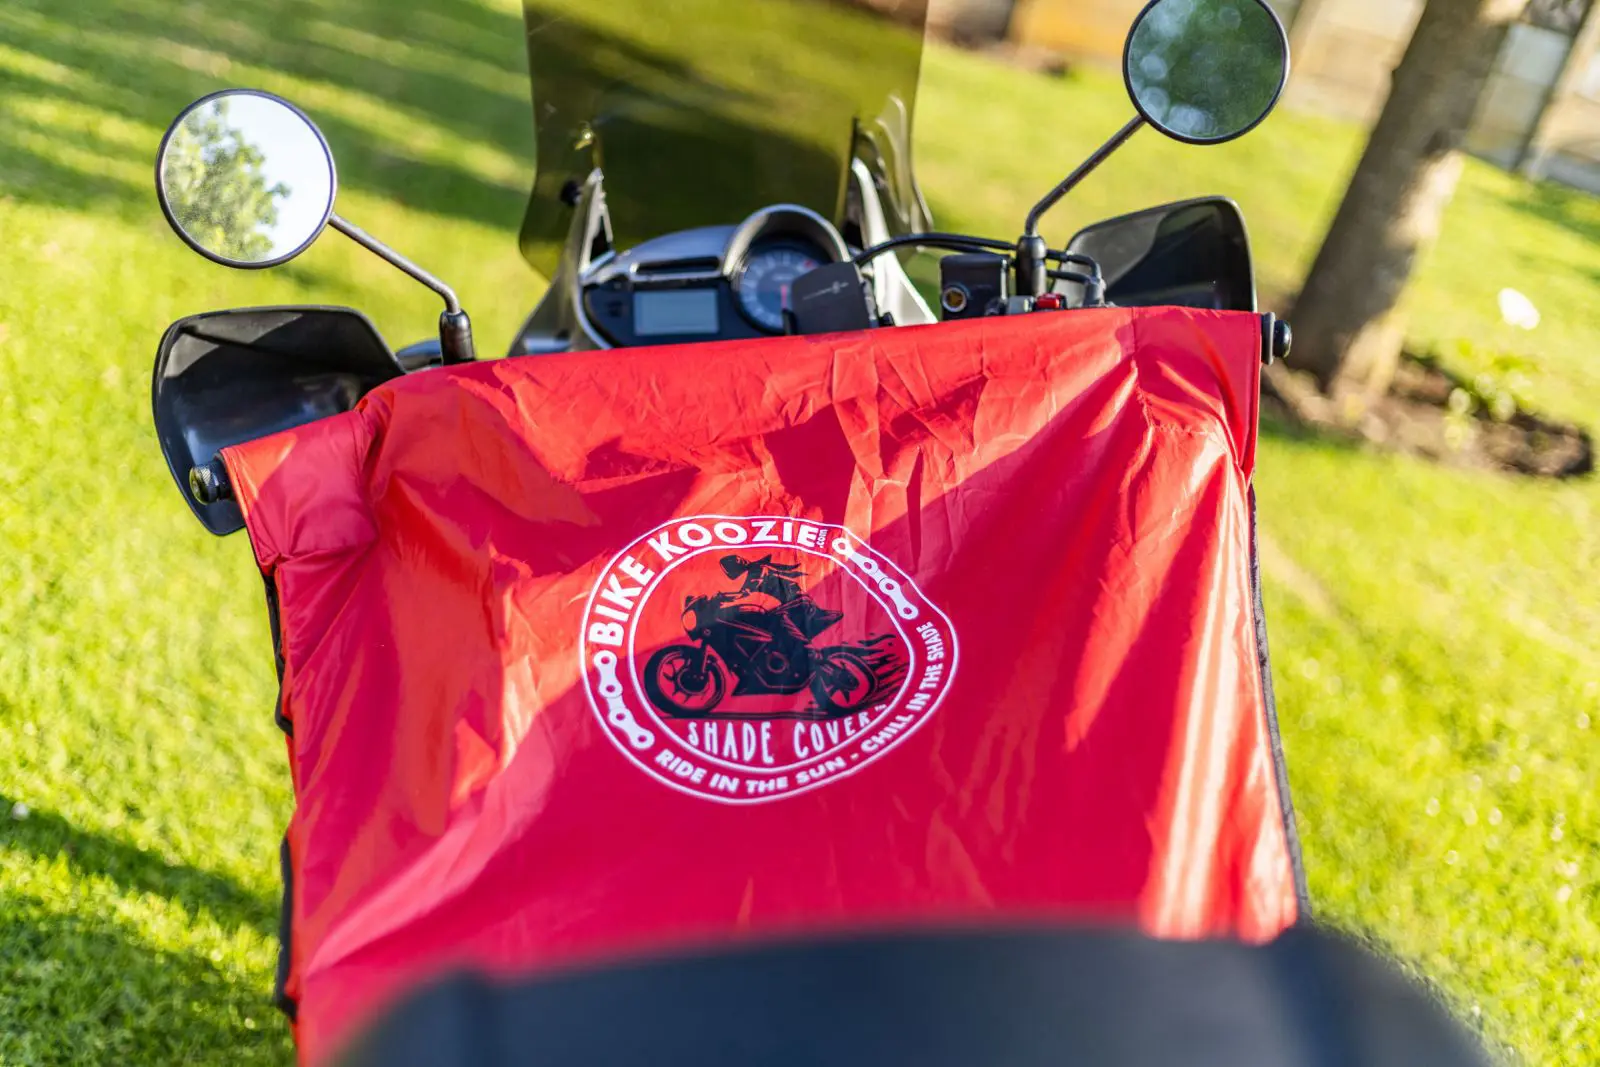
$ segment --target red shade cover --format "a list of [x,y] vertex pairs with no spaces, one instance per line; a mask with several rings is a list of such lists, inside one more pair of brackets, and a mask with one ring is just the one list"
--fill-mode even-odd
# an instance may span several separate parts
[[504,975],[736,938],[898,925],[1036,919],[1129,923],[1157,936],[1270,938],[1296,920],[1295,878],[1259,662],[1252,584],[1249,483],[1254,463],[1261,332],[1255,315],[1165,309],[1077,311],[835,336],[522,358],[418,374],[378,388],[354,410],[225,452],[259,565],[276,593],[296,809],[289,832],[293,902],[289,982],[303,1061],[319,1064],[389,997],[442,969],[469,963]]

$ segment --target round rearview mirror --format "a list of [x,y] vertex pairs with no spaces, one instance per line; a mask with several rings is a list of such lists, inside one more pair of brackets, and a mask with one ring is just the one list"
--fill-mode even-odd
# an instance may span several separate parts
[[321,232],[332,213],[337,182],[332,153],[323,135],[303,112],[276,96],[253,90],[226,90],[200,99],[184,110],[168,130],[157,157],[157,192],[168,221],[185,242],[212,261],[239,268],[263,268],[283,263],[304,251]]
[[1146,121],[1168,136],[1192,144],[1219,144],[1243,135],[1264,120],[1276,104],[1289,74],[1289,46],[1282,23],[1263,0],[1153,0],[1138,16],[1129,35],[1124,57],[1124,76],[1132,102]]

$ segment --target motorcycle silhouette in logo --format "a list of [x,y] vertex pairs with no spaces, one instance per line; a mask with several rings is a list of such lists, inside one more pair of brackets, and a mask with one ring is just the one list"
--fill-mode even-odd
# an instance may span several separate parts
[[815,639],[845,618],[843,613],[821,607],[798,584],[804,573],[799,565],[774,562],[770,555],[753,561],[733,554],[719,560],[724,575],[742,582],[738,590],[686,597],[681,624],[692,642],[666,645],[651,655],[643,674],[644,693],[658,710],[673,718],[741,718],[715,712],[732,690],[734,695],[796,694],[809,689],[816,708],[771,717],[823,719],[849,715],[879,701],[904,679],[905,663],[892,634],[877,635],[859,643],[818,647]]

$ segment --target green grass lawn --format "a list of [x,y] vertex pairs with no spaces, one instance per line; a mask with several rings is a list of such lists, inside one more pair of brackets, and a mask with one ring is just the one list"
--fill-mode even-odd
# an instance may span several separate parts
[[[149,427],[147,372],[162,328],[183,313],[229,305],[311,301],[361,306],[396,345],[429,334],[439,310],[433,296],[333,236],[279,271],[239,274],[201,262],[168,234],[150,191],[151,158],[163,126],[188,99],[227,84],[259,85],[296,99],[323,124],[341,160],[342,212],[454,283],[474,313],[481,347],[498,352],[539,291],[514,247],[532,146],[520,22],[515,0],[10,0],[0,8],[0,676],[0,1064],[289,1063],[292,1051],[268,998],[275,947],[278,840],[290,808],[265,622],[247,543],[208,538],[178,500]],[[1279,701],[1314,896],[1323,917],[1371,933],[1419,962],[1491,1034],[1536,1064],[1588,1064],[1600,1053],[1600,869],[1595,735],[1600,724],[1600,484],[1530,484],[1369,453],[1268,428],[1258,473]],[[1534,399],[1560,414],[1592,420],[1600,394],[1600,201],[1473,166],[1410,302],[1418,345],[1468,340],[1535,358]],[[919,169],[941,225],[1012,236],[1028,203],[1127,117],[1116,81],[1093,74],[1049,80],[940,48],[927,59],[919,124]],[[1235,195],[1251,218],[1264,290],[1289,293],[1309,260],[1360,144],[1347,126],[1286,112],[1237,145],[1204,151],[1141,135],[1050,219],[1054,237],[1097,217],[1206,191]],[[1536,333],[1501,325],[1494,295],[1509,284],[1531,295],[1546,317]]]

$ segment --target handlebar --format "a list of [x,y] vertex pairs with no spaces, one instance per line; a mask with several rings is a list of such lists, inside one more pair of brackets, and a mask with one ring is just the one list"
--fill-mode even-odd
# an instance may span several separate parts
[[852,258],[852,262],[858,267],[863,266],[884,253],[900,247],[943,248],[953,251],[1001,251],[1015,253],[1015,244],[994,239],[975,237],[959,234],[934,232],[896,237],[865,249]]
[[[930,232],[896,237],[864,249],[852,258],[851,263],[859,269],[887,252],[903,247],[936,248],[965,253],[978,252],[1004,253],[1005,268],[1016,277],[1016,294],[1034,298],[1044,293],[1050,280],[1067,281],[1084,286],[1084,307],[1105,307],[1105,282],[1099,263],[1091,257],[1048,248],[1042,238],[1030,232],[1014,242],[947,232]],[[1050,269],[1050,263],[1083,267],[1088,272]]]

